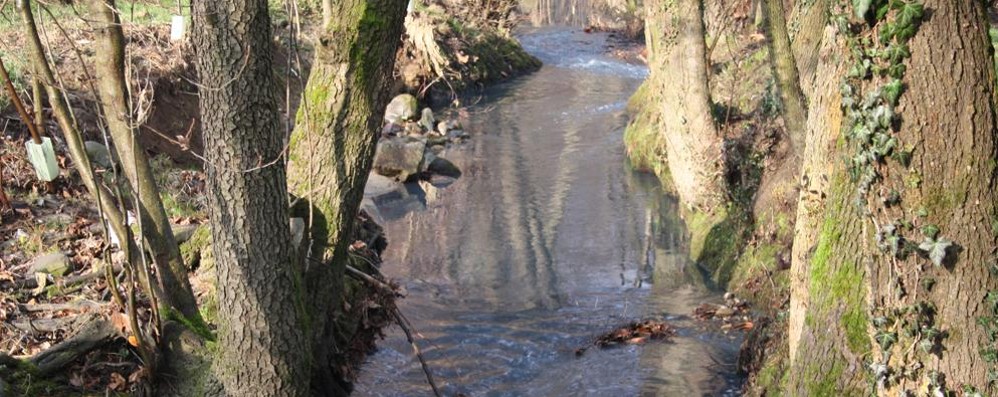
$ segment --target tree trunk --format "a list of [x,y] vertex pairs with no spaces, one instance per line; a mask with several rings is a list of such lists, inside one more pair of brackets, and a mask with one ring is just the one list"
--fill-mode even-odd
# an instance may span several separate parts
[[197,51],[196,66],[201,80],[200,105],[204,132],[209,216],[212,227],[213,252],[216,264],[219,310],[218,353],[213,366],[228,395],[247,396],[303,396],[309,393],[307,345],[301,321],[302,313],[297,304],[301,287],[296,280],[291,262],[291,246],[285,168],[281,160],[283,143],[272,61],[271,25],[266,0],[195,1],[192,13],[195,21],[194,42]]
[[[790,143],[792,154],[796,158],[803,149],[804,137],[806,125],[806,103],[802,92],[796,63],[787,31],[782,0],[762,0],[764,12],[764,30],[768,37],[770,46],[769,50],[771,65],[778,89],[782,104],[782,114]],[[790,164],[796,164],[797,160],[792,160]]]
[[[898,395],[905,391],[956,392],[973,389],[990,396],[996,391],[988,379],[995,371],[998,304],[989,292],[998,288],[995,272],[998,248],[998,206],[995,195],[996,171],[995,77],[983,3],[924,0],[926,17],[910,42],[910,58],[902,78],[904,86],[889,133],[901,142],[895,152],[911,160],[882,159],[873,165],[879,176],[867,191],[866,182],[850,180],[851,166],[836,159],[856,157],[859,138],[840,138],[833,154],[824,158],[834,163],[820,228],[813,230],[798,218],[798,238],[793,265],[807,264],[793,280],[795,296],[804,298],[791,306],[791,337],[795,321],[802,329],[790,348],[795,352],[789,379],[789,395],[869,393],[871,378],[878,395]],[[830,103],[823,127],[813,120],[811,133],[826,138],[813,141],[824,146],[840,131],[851,132],[853,115],[846,119]],[[885,77],[864,78],[851,98],[862,98],[880,87],[872,86]],[[846,68],[838,67],[828,91],[835,91]],[[808,240],[817,235],[817,244],[810,255],[798,255],[812,249],[797,244]],[[837,56],[822,59],[850,59],[848,49],[839,43]],[[894,237],[901,237],[898,255],[889,249]],[[932,254],[935,246],[948,239],[953,245]],[[863,32],[878,32],[878,25]],[[813,180],[821,175],[807,174]]]
[[684,205],[707,212],[720,207],[724,201],[724,195],[722,137],[715,124],[712,114],[708,87],[702,1],[698,0],[661,1],[646,2],[646,28],[648,39],[649,64],[651,71],[650,80],[659,99],[658,105],[662,108],[662,133],[665,138],[668,163],[679,198]]
[[125,73],[124,37],[114,0],[90,0],[90,7],[98,25],[96,49],[101,56],[94,58],[101,104],[108,130],[115,143],[115,148],[133,192],[138,198],[138,211],[141,217],[143,237],[147,243],[157,269],[157,274],[164,296],[165,303],[177,310],[189,319],[200,319],[195,299],[187,275],[187,269],[182,259],[145,152],[137,143]]
[[808,99],[815,95],[814,86],[818,77],[817,70],[824,31],[829,19],[829,0],[801,0],[795,2],[788,27],[788,32],[803,94]]
[[296,128],[291,137],[289,164],[289,183],[291,192],[311,205],[312,210],[303,215],[311,231],[312,245],[305,267],[304,279],[307,286],[312,344],[327,347],[313,350],[315,365],[319,366],[314,376],[317,389],[326,390],[334,388],[330,374],[340,369],[329,365],[334,361],[329,346],[337,342],[334,322],[340,307],[344,271],[348,256],[348,240],[370,170],[388,96],[396,52],[401,41],[406,4],[405,0],[345,0],[323,3],[334,8],[323,13],[331,18],[325,20],[316,48],[315,61],[303,97]]

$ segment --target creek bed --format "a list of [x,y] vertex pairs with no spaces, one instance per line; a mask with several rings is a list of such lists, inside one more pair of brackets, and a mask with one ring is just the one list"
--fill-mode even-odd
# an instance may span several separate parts
[[[684,228],[675,200],[662,193],[653,177],[632,171],[626,162],[622,141],[626,102],[647,74],[646,68],[605,57],[605,36],[567,28],[544,28],[523,33],[521,40],[526,49],[546,63],[540,71],[488,89],[474,106],[466,129],[474,137],[442,154],[463,170],[463,176],[448,188],[419,195],[419,205],[381,209],[389,218],[384,226],[389,240],[383,272],[404,284],[409,294],[399,305],[424,338],[418,341],[445,395],[464,393],[471,396],[520,395],[528,396],[737,395],[741,382],[733,371],[742,335],[713,332],[689,317],[699,302],[720,300],[719,293],[708,289],[689,258]],[[363,366],[355,396],[403,396],[432,395],[404,334],[395,327]],[[592,349],[579,356],[574,352],[599,334],[627,322],[647,317],[665,319],[678,328],[678,334],[667,343],[653,342],[610,349]]]

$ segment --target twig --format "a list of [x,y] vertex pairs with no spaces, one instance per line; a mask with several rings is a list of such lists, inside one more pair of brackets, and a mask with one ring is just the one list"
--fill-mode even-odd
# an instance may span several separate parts
[[427,380],[431,387],[436,397],[440,397],[442,396],[435,382],[431,371],[427,363],[413,337],[412,332],[406,324],[408,323],[404,318],[398,308],[396,307],[392,312],[393,317],[395,318],[397,323],[403,331],[420,363]]
[[346,269],[350,275],[368,283],[380,290],[382,293],[389,294],[393,296],[399,296],[398,292],[393,288],[386,284],[355,268],[347,264]]

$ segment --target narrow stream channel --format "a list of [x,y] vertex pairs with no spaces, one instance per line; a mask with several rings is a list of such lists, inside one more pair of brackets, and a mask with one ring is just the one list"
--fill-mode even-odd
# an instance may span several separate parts
[[[684,227],[673,199],[662,194],[654,178],[629,170],[622,143],[626,102],[647,74],[646,69],[604,56],[605,36],[567,28],[544,28],[523,33],[521,40],[526,48],[546,63],[540,71],[487,90],[480,102],[470,108],[470,140],[441,154],[463,169],[464,175],[450,187],[420,195],[417,203],[380,203],[389,242],[383,272],[405,285],[409,295],[399,305],[424,338],[419,343],[445,395],[494,396],[712,396],[737,395],[740,384],[733,367],[741,337],[707,331],[689,317],[694,307],[705,300],[719,301],[718,292],[708,290],[688,258]],[[419,364],[401,330],[392,329],[362,369],[355,396],[432,396]],[[648,317],[666,319],[681,329],[671,343],[651,343],[604,350],[591,349],[578,358],[574,352],[598,334],[627,321]]]

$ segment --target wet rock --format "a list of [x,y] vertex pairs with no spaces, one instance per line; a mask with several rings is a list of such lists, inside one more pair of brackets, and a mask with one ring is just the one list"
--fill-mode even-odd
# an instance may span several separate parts
[[458,178],[461,176],[461,172],[458,167],[448,160],[437,156],[427,168],[428,172],[433,174],[446,176],[454,178]]
[[716,311],[714,313],[715,317],[729,317],[735,314],[735,310],[729,307],[721,305],[717,307]]
[[69,258],[63,252],[56,252],[43,255],[34,259],[29,266],[28,274],[33,275],[36,273],[43,273],[55,276],[62,276],[69,272],[70,268]]
[[93,164],[107,169],[112,167],[112,158],[106,146],[100,143],[93,141],[85,141],[84,144],[86,152]]
[[383,217],[380,211],[377,206],[372,199],[365,197],[361,202],[360,206],[360,210],[364,213],[375,223],[382,226],[385,222]]
[[364,193],[365,198],[375,199],[381,197],[394,194],[401,195],[400,191],[403,190],[401,183],[391,178],[374,173],[371,173],[368,178]]
[[395,123],[387,123],[382,129],[382,137],[394,137],[400,135],[405,131],[403,126]]
[[407,94],[401,94],[392,99],[386,109],[384,119],[388,122],[397,124],[406,120],[412,120],[415,118],[418,111],[418,101],[413,95]]
[[419,173],[423,159],[426,143],[417,139],[402,138],[382,139],[377,146],[373,168],[378,174],[393,178],[398,181],[406,181]]
[[466,139],[470,137],[470,135],[463,130],[461,129],[454,129],[449,131],[447,135],[449,139],[456,140],[462,140]]
[[429,136],[427,139],[427,143],[429,146],[444,145],[449,142],[448,138],[444,136]]
[[458,179],[452,177],[441,175],[432,175],[428,181],[431,185],[439,189],[448,187],[454,183]]
[[435,119],[434,114],[430,108],[424,108],[422,111],[421,117],[419,121],[419,124],[425,131],[430,132],[434,131]]

